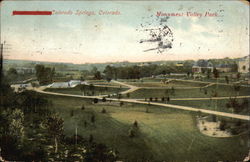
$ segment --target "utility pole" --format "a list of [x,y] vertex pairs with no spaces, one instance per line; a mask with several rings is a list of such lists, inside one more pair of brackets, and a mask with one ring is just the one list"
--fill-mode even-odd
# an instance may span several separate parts
[[[0,49],[0,105],[4,104],[3,103],[3,92],[2,90],[3,86],[2,88],[3,74],[3,44],[1,44]],[[0,157],[1,159],[1,155]]]
[[78,139],[77,132],[77,126],[76,124],[75,131],[75,146],[77,146],[77,137]]
[[0,85],[2,85],[3,71],[3,44],[1,44],[0,49]]

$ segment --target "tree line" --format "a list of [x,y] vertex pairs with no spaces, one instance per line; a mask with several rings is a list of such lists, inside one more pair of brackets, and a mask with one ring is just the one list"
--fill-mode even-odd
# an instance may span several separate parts
[[139,65],[120,67],[116,67],[108,65],[105,68],[103,72],[105,75],[105,79],[109,80],[114,79],[139,79],[143,77],[150,77],[154,75],[159,75],[163,74],[164,75],[172,73],[185,73],[188,75],[192,73],[192,63],[188,61],[184,62],[183,66],[179,66],[174,64],[164,65],[151,64],[146,66],[137,66]]

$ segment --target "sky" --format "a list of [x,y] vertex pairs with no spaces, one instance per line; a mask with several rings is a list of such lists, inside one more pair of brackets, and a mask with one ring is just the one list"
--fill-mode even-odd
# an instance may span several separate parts
[[[38,61],[67,62],[80,64],[85,63],[96,63],[124,61],[137,62],[159,61],[166,60],[176,60],[220,58],[229,57],[234,58],[249,55],[249,4],[236,0],[234,1],[208,1],[204,2],[194,1],[5,1],[1,2],[1,43],[4,43],[4,59],[33,60]],[[156,50],[144,51],[158,46],[157,42],[146,42],[140,43],[141,40],[148,40],[150,37],[150,32],[144,29],[161,29],[160,20],[167,16],[156,16],[157,12],[166,13],[183,14],[183,16],[169,16],[164,24],[168,26],[173,35],[172,48],[164,50],[160,54]],[[53,15],[12,15],[12,11],[53,11]],[[116,15],[99,15],[100,11],[113,11],[120,14]],[[77,15],[77,11],[96,13],[89,16],[85,14]],[[187,16],[187,12],[194,14],[202,14],[202,16]],[[205,16],[206,12],[218,14],[216,16]],[[73,14],[58,14],[59,12],[70,13]]]

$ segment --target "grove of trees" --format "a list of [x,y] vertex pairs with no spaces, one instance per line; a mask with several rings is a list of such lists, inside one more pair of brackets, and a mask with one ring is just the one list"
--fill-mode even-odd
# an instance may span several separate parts
[[53,77],[55,74],[55,68],[46,67],[43,65],[36,65],[35,67],[37,80],[38,80],[40,85],[43,85],[52,83],[53,79]]

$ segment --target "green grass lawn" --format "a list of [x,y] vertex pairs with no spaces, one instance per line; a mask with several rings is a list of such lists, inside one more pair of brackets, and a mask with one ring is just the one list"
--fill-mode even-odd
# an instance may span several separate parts
[[[131,93],[130,96],[130,98],[148,98],[153,97],[153,98],[157,97],[158,98],[167,97],[168,95],[172,98],[207,98],[211,97],[215,90],[217,91],[217,96],[220,97],[228,96],[229,97],[234,97],[238,95],[237,93],[232,86],[224,85],[214,85],[207,88],[207,93],[206,95],[204,89],[197,88],[191,89],[175,89],[175,91],[173,95],[171,92],[171,87],[169,90],[163,89],[140,89]],[[249,95],[250,95],[250,88],[248,87],[241,87],[239,93],[240,96]]]
[[[232,108],[227,108],[225,104],[229,102],[229,99],[224,99],[222,100],[203,100],[179,101],[170,100],[169,104],[179,105],[184,106],[188,106],[198,108],[212,110],[224,112],[233,113],[248,115],[249,115],[249,110],[246,108],[240,112],[234,112]],[[243,102],[243,99],[238,99],[238,102],[241,103]]]
[[125,86],[122,86],[121,85],[113,82],[109,82],[105,80],[87,80],[87,82],[94,85],[107,86],[113,86],[120,87],[121,86],[121,87],[125,88]]
[[[68,94],[82,95],[83,93],[80,88],[80,86],[77,86],[73,88],[49,88],[45,89],[45,91],[61,93]],[[101,95],[117,93],[123,91],[127,90],[127,88],[122,88],[106,87],[94,87],[94,95]],[[86,93],[90,93],[87,95],[92,95],[92,90],[86,90]]]
[[201,83],[187,82],[183,81],[173,80],[168,83],[158,82],[125,82],[128,84],[140,87],[200,87],[208,85],[205,83]]
[[[104,143],[108,146],[113,148],[119,151],[120,159],[126,161],[135,161],[139,159],[145,162],[147,158],[150,161],[186,161],[215,161],[224,160],[235,161],[237,160],[242,161],[248,152],[247,141],[247,136],[243,135],[230,138],[216,138],[206,136],[200,133],[196,125],[195,115],[189,112],[153,106],[149,106],[149,113],[145,113],[146,105],[132,104],[125,104],[121,107],[112,105],[92,104],[90,100],[85,100],[71,97],[53,96],[46,95],[53,103],[54,110],[59,113],[64,120],[64,130],[67,135],[73,135],[75,131],[75,126],[77,125],[79,134],[87,138],[92,134],[95,141]],[[128,137],[128,132],[135,120],[138,120],[139,129],[139,133],[137,137],[132,138]],[[92,115],[95,115],[96,120],[95,124],[90,123],[90,119]],[[101,111],[104,107],[108,113],[103,114]],[[85,110],[81,110],[81,105],[85,105]],[[84,121],[88,122],[87,127],[84,127]],[[71,116],[72,109],[75,115]]]

